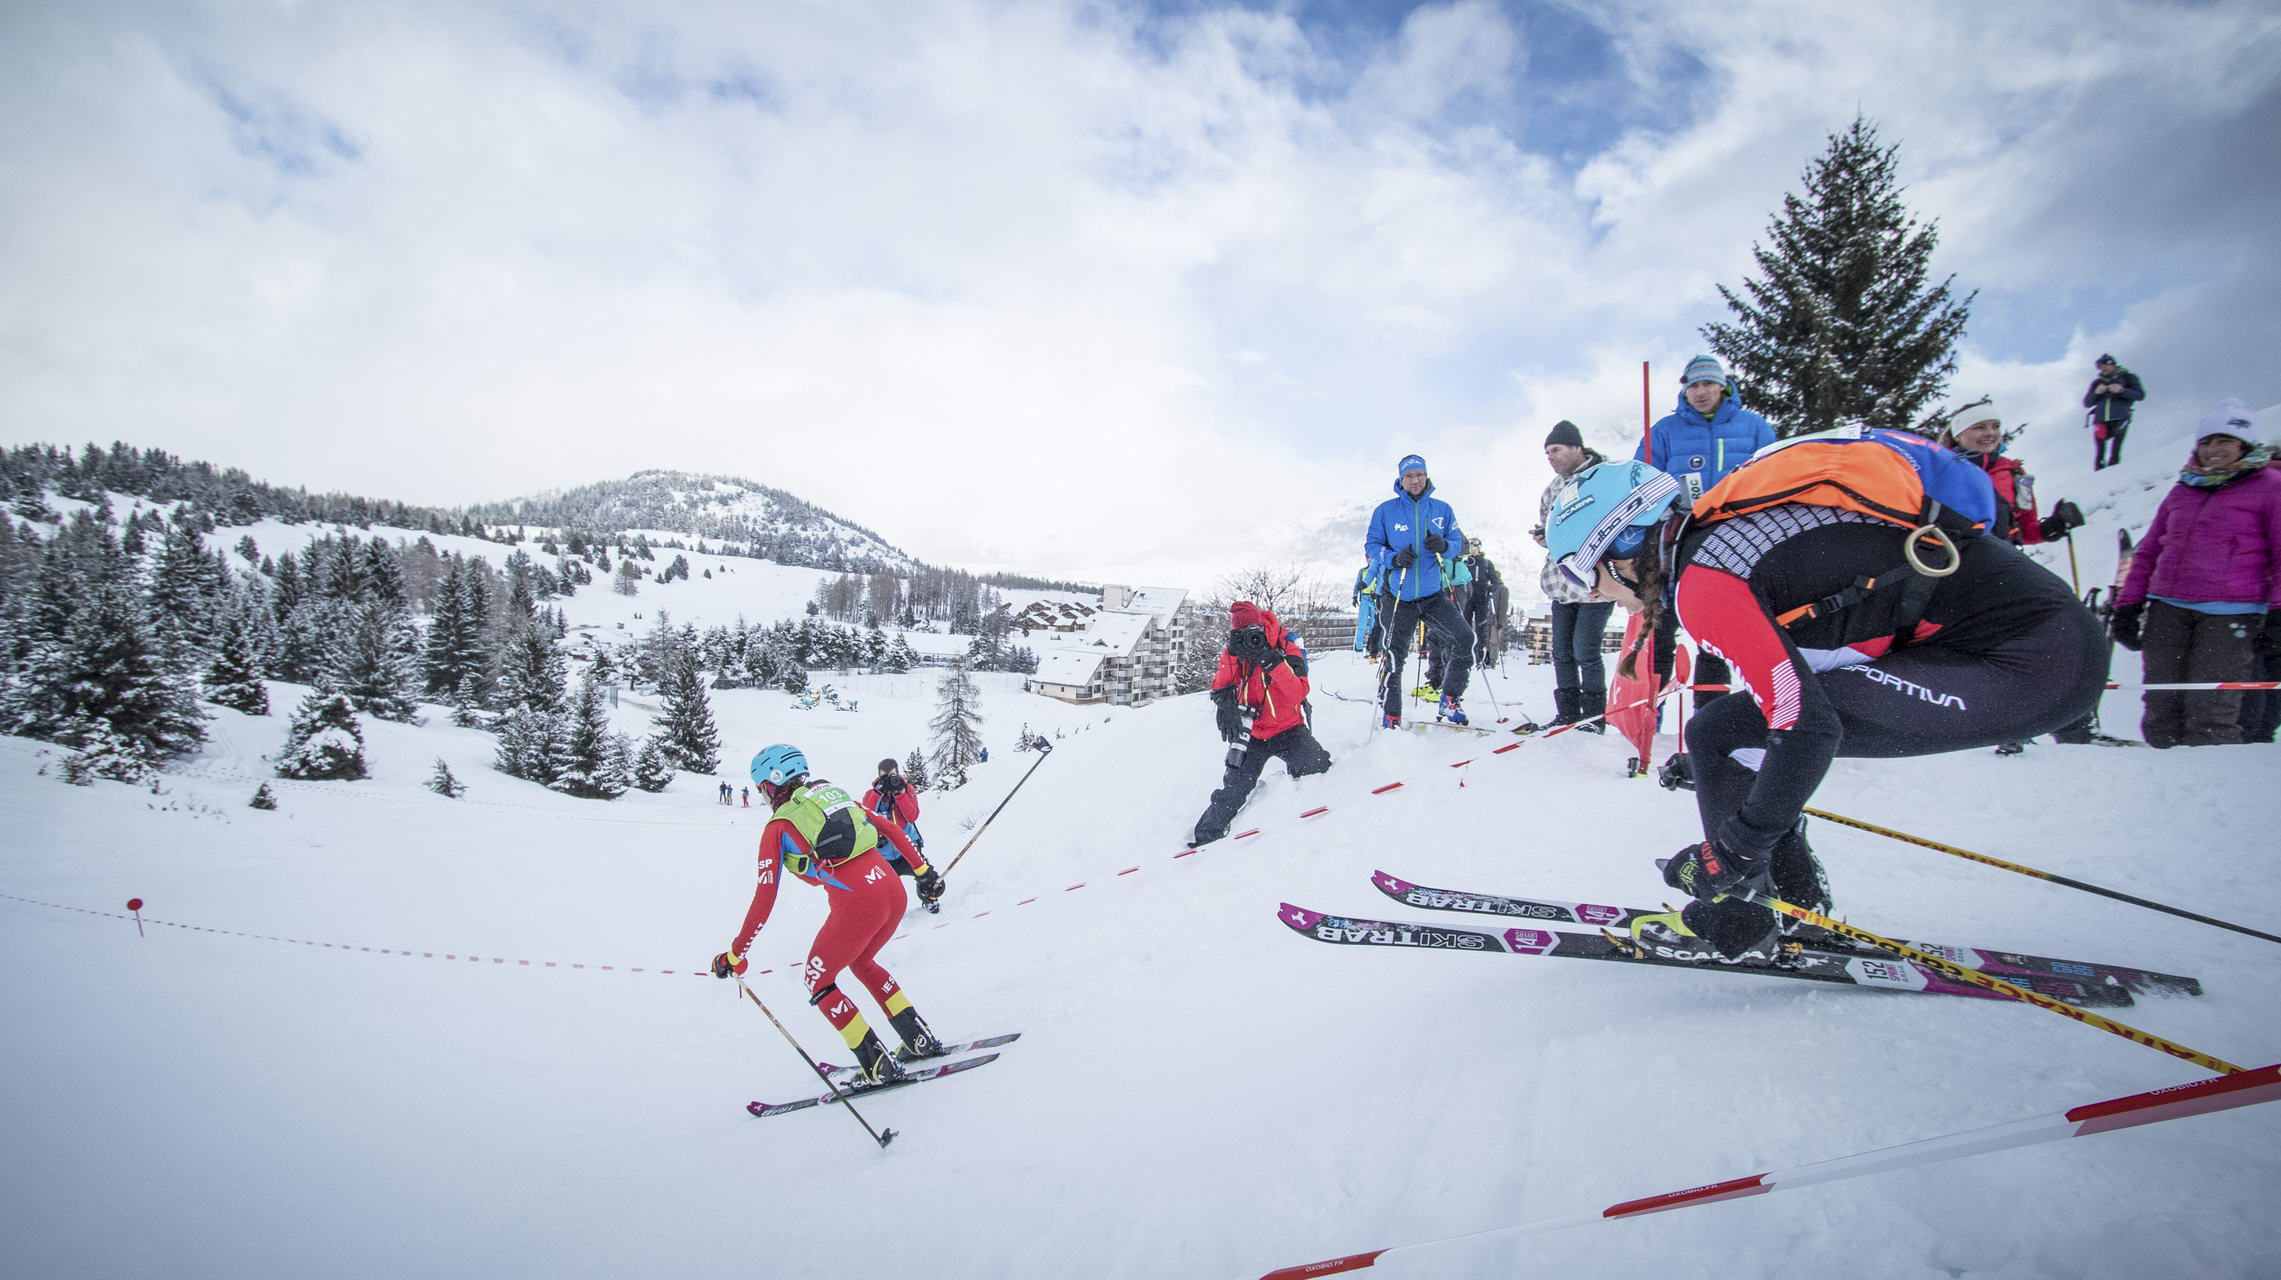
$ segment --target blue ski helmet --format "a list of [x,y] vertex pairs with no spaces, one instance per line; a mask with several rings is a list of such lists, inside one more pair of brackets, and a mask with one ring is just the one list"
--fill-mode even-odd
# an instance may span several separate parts
[[1545,534],[1548,554],[1565,579],[1588,589],[1596,584],[1598,562],[1609,556],[1624,556],[1634,552],[1671,509],[1681,492],[1677,479],[1646,463],[1634,461],[1599,463],[1576,474],[1559,492],[1548,515]]
[[780,787],[789,779],[808,774],[809,765],[800,749],[788,744],[779,743],[768,746],[754,756],[750,766],[750,775],[755,783],[771,787]]

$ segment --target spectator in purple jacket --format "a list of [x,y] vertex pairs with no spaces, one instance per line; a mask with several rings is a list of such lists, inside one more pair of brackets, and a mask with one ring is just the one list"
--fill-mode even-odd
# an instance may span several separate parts
[[[2117,642],[2143,654],[2144,679],[2150,684],[2255,680],[2261,654],[2281,650],[2281,471],[2268,466],[2273,450],[2261,445],[2241,401],[2228,399],[2201,421],[2195,450],[2140,543],[2116,602],[2112,625]],[[2240,744],[2240,692],[2146,692],[2141,730],[2151,746]]]

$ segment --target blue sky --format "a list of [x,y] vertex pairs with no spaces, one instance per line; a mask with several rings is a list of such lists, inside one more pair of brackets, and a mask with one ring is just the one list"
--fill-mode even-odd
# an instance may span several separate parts
[[935,561],[1202,587],[1236,566],[1292,556],[1384,491],[1395,458],[1422,450],[1470,526],[1512,546],[1533,519],[1545,429],[1565,416],[1611,451],[1637,438],[1640,361],[1653,361],[1658,412],[1785,190],[1858,110],[1898,144],[1910,205],[1941,228],[1935,271],[1980,294],[1952,390],[2029,421],[2071,418],[2097,351],[2115,349],[2154,389],[2146,413],[2195,419],[2221,396],[2281,401],[2276,125],[2281,123],[2281,15],[2266,4],[1978,3],[1506,4],[745,3],[720,0],[639,11],[594,4],[17,4],[0,18],[0,440],[132,440],[298,484],[443,504],[499,498],[656,467],[729,472],[792,489]]

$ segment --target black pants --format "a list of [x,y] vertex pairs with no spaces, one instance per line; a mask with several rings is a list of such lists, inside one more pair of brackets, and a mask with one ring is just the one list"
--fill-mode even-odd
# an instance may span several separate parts
[[[2024,741],[2078,721],[2097,703],[2105,677],[2105,636],[2091,612],[2069,599],[1991,649],[1967,654],[1932,642],[1903,647],[1873,662],[1815,674],[1842,723],[1839,757],[1895,759]],[[1741,693],[1718,697],[1698,711],[1686,730],[1703,830],[1716,833],[1748,803],[1767,820],[1761,838],[1772,839],[1791,826],[1821,779],[1785,776],[1762,769],[1769,730],[1754,698]],[[1746,902],[1727,899],[1688,905],[1684,918],[1697,933],[1732,953],[1727,943],[1763,936],[1775,923],[1771,911]]]
[[2120,463],[2124,439],[2130,424],[2128,419],[2120,421],[2093,425],[2095,440],[2095,470]]
[[[2144,617],[2141,648],[2146,683],[2197,683],[2253,680],[2258,667],[2256,647],[2265,614],[2209,614],[2150,599]],[[2145,692],[2141,731],[2149,745],[2162,748],[2184,745],[2227,745],[2241,743],[2241,692]]]
[[[2249,743],[2272,743],[2281,729],[2281,691],[2260,691],[2243,694],[2241,721],[2242,742]],[[2261,654],[2250,679],[2260,681],[2281,681],[2281,654]]]
[[1385,631],[1386,657],[1382,667],[1383,709],[1386,715],[1399,716],[1403,697],[1402,672],[1413,628],[1422,620],[1426,625],[1436,649],[1447,654],[1449,660],[1442,691],[1451,700],[1461,699],[1469,680],[1472,664],[1473,634],[1456,606],[1440,593],[1412,601],[1402,601],[1387,618]]
[[1222,838],[1254,788],[1269,759],[1280,757],[1291,777],[1302,777],[1327,771],[1333,761],[1305,724],[1299,724],[1270,738],[1253,738],[1240,756],[1226,768],[1221,786],[1212,794],[1208,806],[1194,828],[1192,843],[1203,844]]

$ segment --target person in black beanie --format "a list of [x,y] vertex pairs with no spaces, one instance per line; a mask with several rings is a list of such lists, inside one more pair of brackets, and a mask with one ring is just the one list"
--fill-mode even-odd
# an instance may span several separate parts
[[[1613,603],[1598,599],[1591,590],[1568,582],[1549,558],[1540,576],[1540,585],[1551,604],[1551,648],[1554,667],[1556,715],[1551,725],[1560,726],[1599,716],[1606,710],[1606,683],[1603,659],[1603,638]],[[1554,426],[1545,441],[1544,453],[1555,474],[1540,500],[1540,519],[1530,533],[1540,546],[1545,544],[1544,520],[1556,497],[1576,473],[1607,460],[1600,453],[1584,445],[1579,428],[1564,419]],[[1601,732],[1605,728],[1596,719],[1588,731]]]

